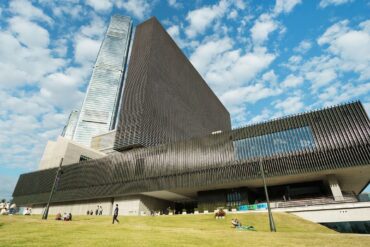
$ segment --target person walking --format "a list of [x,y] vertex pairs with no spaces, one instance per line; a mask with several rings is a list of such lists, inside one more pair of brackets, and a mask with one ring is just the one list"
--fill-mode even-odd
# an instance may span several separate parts
[[118,218],[117,220],[119,210],[118,205],[117,203],[116,206],[116,207],[114,211],[113,219],[112,223],[113,225],[116,220],[118,224],[119,222]]

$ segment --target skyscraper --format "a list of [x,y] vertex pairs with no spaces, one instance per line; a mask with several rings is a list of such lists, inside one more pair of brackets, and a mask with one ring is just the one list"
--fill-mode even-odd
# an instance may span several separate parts
[[122,93],[124,77],[127,61],[132,31],[132,21],[130,17],[116,15],[112,17],[104,39],[100,48],[87,91],[79,116],[76,129],[73,138],[74,141],[90,147],[91,137],[108,131],[114,129],[116,122],[118,109]]
[[79,113],[77,110],[73,110],[70,114],[66,124],[61,135],[61,136],[71,140],[73,137],[76,127],[78,119]]

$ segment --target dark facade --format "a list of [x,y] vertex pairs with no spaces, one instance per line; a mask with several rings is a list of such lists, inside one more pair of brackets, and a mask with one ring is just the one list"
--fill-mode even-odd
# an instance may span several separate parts
[[226,109],[165,30],[154,17],[137,26],[130,59],[117,131],[114,150],[120,150],[129,149],[133,147],[147,147],[206,135],[219,130],[225,131],[231,129],[230,116]]
[[[370,168],[370,121],[360,102],[352,103],[275,120],[213,135],[151,147],[132,150],[99,159],[86,161],[82,164],[76,164],[63,167],[63,174],[53,201],[58,202],[110,197],[142,193],[142,192],[168,190],[172,191],[191,190],[196,192],[217,188],[236,186],[244,186],[250,181],[260,179],[259,162],[261,158],[269,179],[284,178],[288,179],[293,176],[304,179],[307,174],[318,174],[326,171],[333,173],[354,168]],[[37,204],[46,202],[56,173],[56,168],[21,175],[16,186],[13,196],[15,201],[19,204]],[[354,187],[350,190],[359,193],[362,188]],[[362,186],[366,186],[368,179]]]

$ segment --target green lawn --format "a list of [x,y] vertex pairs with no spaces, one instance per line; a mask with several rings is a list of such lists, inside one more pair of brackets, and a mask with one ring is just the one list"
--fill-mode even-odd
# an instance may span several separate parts
[[261,213],[237,214],[238,219],[244,224],[253,225],[257,230],[256,232],[242,231],[231,228],[230,220],[235,216],[230,214],[223,220],[215,220],[212,215],[187,215],[144,217],[119,217],[121,223],[112,225],[110,216],[76,216],[72,222],[55,221],[51,215],[47,221],[40,220],[41,216],[0,216],[0,246],[125,246],[244,246],[366,246],[370,246],[370,237],[366,235],[344,234],[337,233],[320,225],[309,222],[289,214],[275,213],[274,216],[278,232],[274,233],[269,233],[267,214]]

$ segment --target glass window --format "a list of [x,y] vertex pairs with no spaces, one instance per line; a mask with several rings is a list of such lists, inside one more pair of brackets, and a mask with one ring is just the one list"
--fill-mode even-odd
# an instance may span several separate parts
[[237,140],[233,142],[234,146],[235,154],[237,160],[245,160],[257,157],[261,157],[270,156],[281,153],[289,153],[301,150],[314,148],[315,146],[314,138],[311,130],[309,126],[299,128],[291,129],[287,130],[249,138]]

